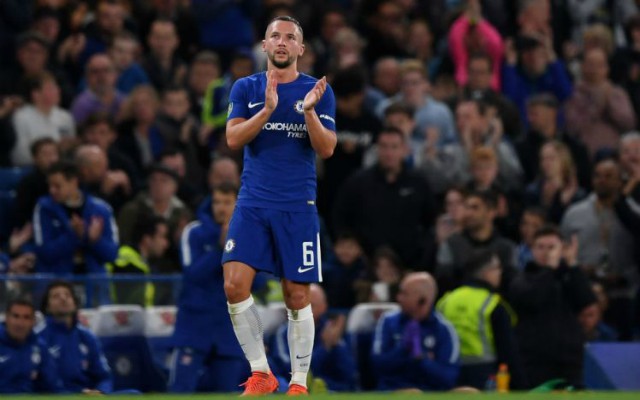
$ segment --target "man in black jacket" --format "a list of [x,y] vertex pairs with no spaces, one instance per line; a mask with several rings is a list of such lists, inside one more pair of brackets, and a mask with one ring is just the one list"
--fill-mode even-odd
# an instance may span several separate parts
[[585,338],[577,318],[578,312],[597,301],[585,274],[577,264],[578,241],[574,236],[569,244],[564,244],[559,231],[553,227],[543,227],[535,234],[533,246],[533,261],[529,262],[521,275],[515,278],[510,287],[510,299],[519,319],[516,332],[525,369],[530,385],[536,386],[555,378],[562,378],[574,385],[581,385]]

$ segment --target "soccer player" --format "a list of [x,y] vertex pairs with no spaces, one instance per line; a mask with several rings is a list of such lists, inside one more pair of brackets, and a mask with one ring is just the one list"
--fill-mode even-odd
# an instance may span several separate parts
[[225,392],[235,392],[248,371],[247,364],[240,347],[235,339],[231,322],[226,313],[226,300],[222,291],[223,277],[221,258],[227,228],[237,200],[238,190],[236,184],[225,182],[213,188],[212,198],[206,200],[200,210],[197,221],[192,222],[184,229],[181,240],[181,255],[183,271],[183,285],[178,304],[178,311],[174,334],[172,339],[174,348],[168,387],[170,392],[190,393],[204,388],[197,386],[204,372],[216,377],[206,391]]
[[281,278],[289,322],[289,341],[292,375],[288,394],[307,394],[306,379],[310,364],[314,338],[314,323],[310,304],[309,283],[322,281],[319,241],[319,225],[316,206],[316,154],[323,158],[331,157],[336,145],[335,122],[335,97],[324,76],[320,81],[297,71],[297,59],[304,53],[303,32],[299,22],[289,16],[280,16],[271,21],[267,28],[262,47],[268,58],[267,71],[239,79],[231,89],[226,135],[229,148],[236,150],[244,147],[244,168],[238,202],[231,221],[223,254],[224,286],[234,331],[251,367],[252,375],[246,383],[244,395],[269,394],[278,388],[277,380],[271,372],[265,354],[262,326],[249,290],[257,271],[268,271]]

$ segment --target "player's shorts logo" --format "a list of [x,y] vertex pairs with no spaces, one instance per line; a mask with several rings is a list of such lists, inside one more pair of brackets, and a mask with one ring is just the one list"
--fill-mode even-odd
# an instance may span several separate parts
[[297,113],[302,114],[304,113],[303,100],[299,100],[294,104],[294,108]]
[[229,253],[233,251],[235,247],[235,241],[232,239],[230,239],[226,241],[225,246],[225,252]]

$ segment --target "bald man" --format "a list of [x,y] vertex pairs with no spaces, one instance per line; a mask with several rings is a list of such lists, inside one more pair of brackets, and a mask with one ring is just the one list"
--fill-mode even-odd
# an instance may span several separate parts
[[437,295],[437,285],[433,277],[425,272],[409,273],[401,282],[397,300],[401,307],[400,311],[387,313],[380,318],[374,337],[372,359],[374,372],[378,378],[377,390],[416,389],[426,391],[448,390],[454,387],[459,371],[459,344],[458,337],[453,327],[443,316],[432,308]]

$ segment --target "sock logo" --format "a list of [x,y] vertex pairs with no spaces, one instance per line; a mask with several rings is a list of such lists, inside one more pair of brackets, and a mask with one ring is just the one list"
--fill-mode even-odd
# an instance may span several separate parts
[[308,357],[312,354],[307,354],[309,355],[302,356],[296,355],[296,359],[303,359]]

